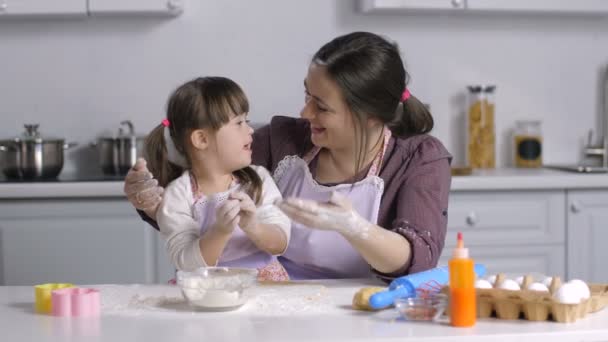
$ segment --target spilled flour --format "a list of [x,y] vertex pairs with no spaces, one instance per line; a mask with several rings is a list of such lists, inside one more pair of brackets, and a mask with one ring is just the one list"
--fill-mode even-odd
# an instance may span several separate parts
[[[256,286],[250,290],[251,299],[242,307],[235,311],[222,312],[221,314],[245,314],[253,316],[279,316],[292,314],[311,315],[340,312],[344,310],[335,301],[327,287],[316,284],[290,284],[286,285],[266,285]],[[197,313],[186,302],[177,286],[103,285],[96,287],[101,291],[102,312],[108,314],[139,315],[152,312],[163,313]],[[349,291],[345,296],[352,296]]]

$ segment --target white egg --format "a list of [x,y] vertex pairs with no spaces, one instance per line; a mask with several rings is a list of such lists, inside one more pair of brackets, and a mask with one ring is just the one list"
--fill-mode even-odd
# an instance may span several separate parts
[[497,275],[495,274],[493,275],[491,275],[486,278],[486,280],[492,284],[495,284]]
[[511,279],[505,279],[499,286],[499,288],[509,290],[517,291],[521,289],[517,282]]
[[566,284],[570,284],[575,285],[582,299],[588,299],[590,296],[590,290],[587,284],[583,281],[579,279],[575,279],[568,281],[568,283]]
[[550,287],[551,285],[551,283],[553,279],[552,277],[545,277],[543,281],[542,282],[546,287]]
[[564,304],[576,304],[580,303],[581,299],[580,292],[576,284],[570,284],[566,283],[559,288],[553,295],[553,298],[557,301]]
[[533,291],[545,292],[549,292],[549,290],[547,286],[541,283],[536,282],[530,284],[527,289]]
[[515,280],[518,284],[520,287],[520,289],[523,285],[524,280],[524,276],[518,276]]
[[487,280],[483,279],[477,279],[475,283],[475,288],[482,289],[490,289],[492,288],[492,284]]

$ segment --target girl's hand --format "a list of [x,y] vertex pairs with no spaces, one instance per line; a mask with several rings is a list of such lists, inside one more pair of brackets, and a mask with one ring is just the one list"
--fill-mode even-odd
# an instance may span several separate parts
[[238,200],[234,200],[228,199],[221,204],[216,210],[216,220],[214,225],[210,228],[226,234],[230,234],[236,228],[239,223],[240,218],[239,214],[240,208],[240,203]]
[[316,201],[306,200],[295,198],[289,198],[278,202],[276,205],[292,220],[314,229],[335,231],[349,237],[353,237],[366,238],[373,224],[362,217],[353,209],[350,200],[338,193],[333,192],[328,203],[321,203]]
[[256,212],[257,208],[250,196],[243,192],[238,191],[230,194],[230,199],[236,200],[239,202],[240,210],[239,217],[240,215],[240,221],[239,226],[245,231],[249,231],[254,230],[257,226]]
[[[133,167],[129,171],[126,176],[124,186],[124,192],[131,204],[137,209],[146,211],[148,213],[155,213],[162,199],[162,195],[164,190],[153,177],[147,168],[145,159],[139,158]],[[156,217],[154,215],[150,217]]]

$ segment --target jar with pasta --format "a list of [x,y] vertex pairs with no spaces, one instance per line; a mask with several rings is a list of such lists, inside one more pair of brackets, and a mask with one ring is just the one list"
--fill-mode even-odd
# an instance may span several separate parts
[[474,85],[468,86],[469,96],[469,103],[467,115],[467,156],[468,164],[471,168],[482,169],[486,169],[495,168],[496,153],[495,142],[495,111],[494,92],[496,87],[493,85]]

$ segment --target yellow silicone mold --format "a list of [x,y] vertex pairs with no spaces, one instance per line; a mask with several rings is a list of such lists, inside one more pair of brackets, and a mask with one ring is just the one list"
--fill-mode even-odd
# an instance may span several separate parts
[[74,285],[69,283],[49,283],[45,284],[35,285],[35,308],[36,312],[41,313],[49,314],[52,310],[52,299],[51,295],[53,290],[68,288],[74,287]]

